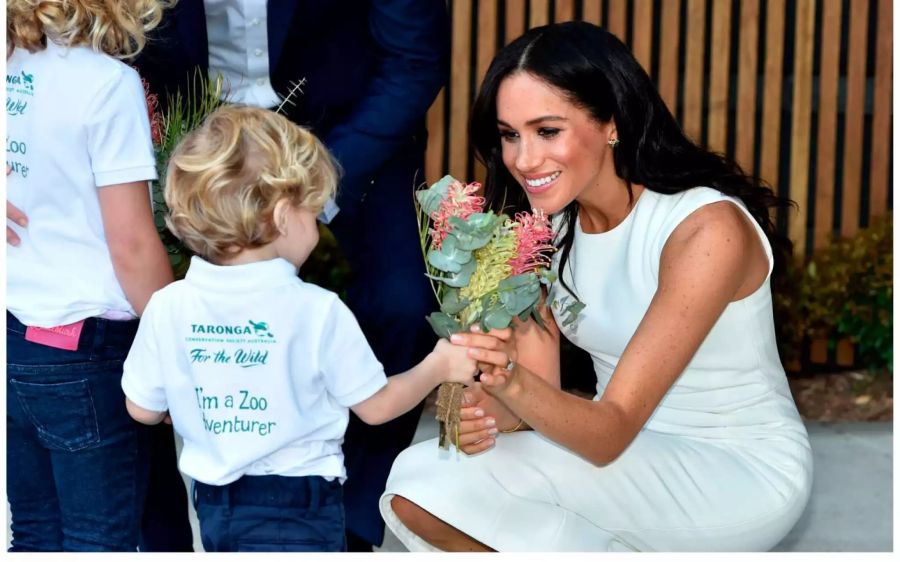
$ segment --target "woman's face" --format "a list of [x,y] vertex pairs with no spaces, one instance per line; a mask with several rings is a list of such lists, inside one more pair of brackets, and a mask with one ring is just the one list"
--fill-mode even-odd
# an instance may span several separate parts
[[525,190],[532,207],[542,209],[549,214],[557,213],[574,200],[590,197],[589,193],[604,181],[615,177],[614,165],[608,141],[615,136],[615,127],[612,121],[605,124],[598,123],[584,110],[567,101],[560,92],[544,81],[525,72],[518,72],[506,78],[500,85],[497,96],[497,115],[503,162],[513,176]]

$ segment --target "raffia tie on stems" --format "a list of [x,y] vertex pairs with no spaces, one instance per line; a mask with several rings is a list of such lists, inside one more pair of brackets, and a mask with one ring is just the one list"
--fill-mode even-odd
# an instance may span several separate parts
[[464,385],[460,383],[443,383],[439,386],[436,405],[436,418],[439,423],[439,447],[447,449],[452,441],[459,450],[460,414],[464,392]]

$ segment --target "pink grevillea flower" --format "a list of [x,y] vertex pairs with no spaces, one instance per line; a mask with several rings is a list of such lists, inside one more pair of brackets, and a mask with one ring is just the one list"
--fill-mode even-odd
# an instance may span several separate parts
[[524,213],[517,213],[512,227],[516,236],[517,244],[515,256],[507,262],[512,269],[512,276],[532,271],[540,267],[549,268],[551,261],[549,254],[555,249],[550,243],[553,237],[551,222],[542,210],[535,210],[534,214]]
[[152,141],[154,146],[160,146],[162,142],[162,119],[158,111],[158,96],[150,92],[149,83],[143,78],[141,78],[147,103],[149,120],[150,121]]
[[450,218],[455,216],[465,221],[472,214],[482,212],[485,202],[484,197],[473,195],[481,189],[481,184],[476,182],[465,184],[455,181],[448,186],[448,192],[437,210],[430,215],[433,222],[433,228],[431,229],[432,245],[435,249],[440,249],[443,241],[453,229],[450,223]]

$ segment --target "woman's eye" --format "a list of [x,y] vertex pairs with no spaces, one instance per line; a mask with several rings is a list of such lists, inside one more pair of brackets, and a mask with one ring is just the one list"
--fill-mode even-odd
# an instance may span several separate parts
[[556,136],[561,130],[557,128],[545,128],[547,127],[538,129],[538,135],[544,138],[552,138]]
[[499,130],[499,135],[502,140],[507,142],[511,142],[517,138],[518,138],[518,134],[516,132],[508,130]]

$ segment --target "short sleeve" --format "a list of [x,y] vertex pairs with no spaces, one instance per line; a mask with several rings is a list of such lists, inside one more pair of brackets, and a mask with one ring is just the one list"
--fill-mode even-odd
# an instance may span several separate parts
[[320,342],[319,361],[327,390],[341,406],[350,407],[366,400],[388,383],[382,364],[377,360],[362,331],[355,317],[345,304],[335,297],[325,322]]
[[98,187],[140,181],[157,179],[157,175],[149,119],[149,112],[144,90],[138,75],[133,69],[122,65],[117,73],[102,88],[92,102],[87,121],[87,144],[95,183]]
[[151,298],[140,321],[136,336],[123,366],[122,388],[127,398],[140,407],[151,411],[162,412],[168,409],[159,358],[160,357],[157,339],[157,331],[154,327],[153,298]]

